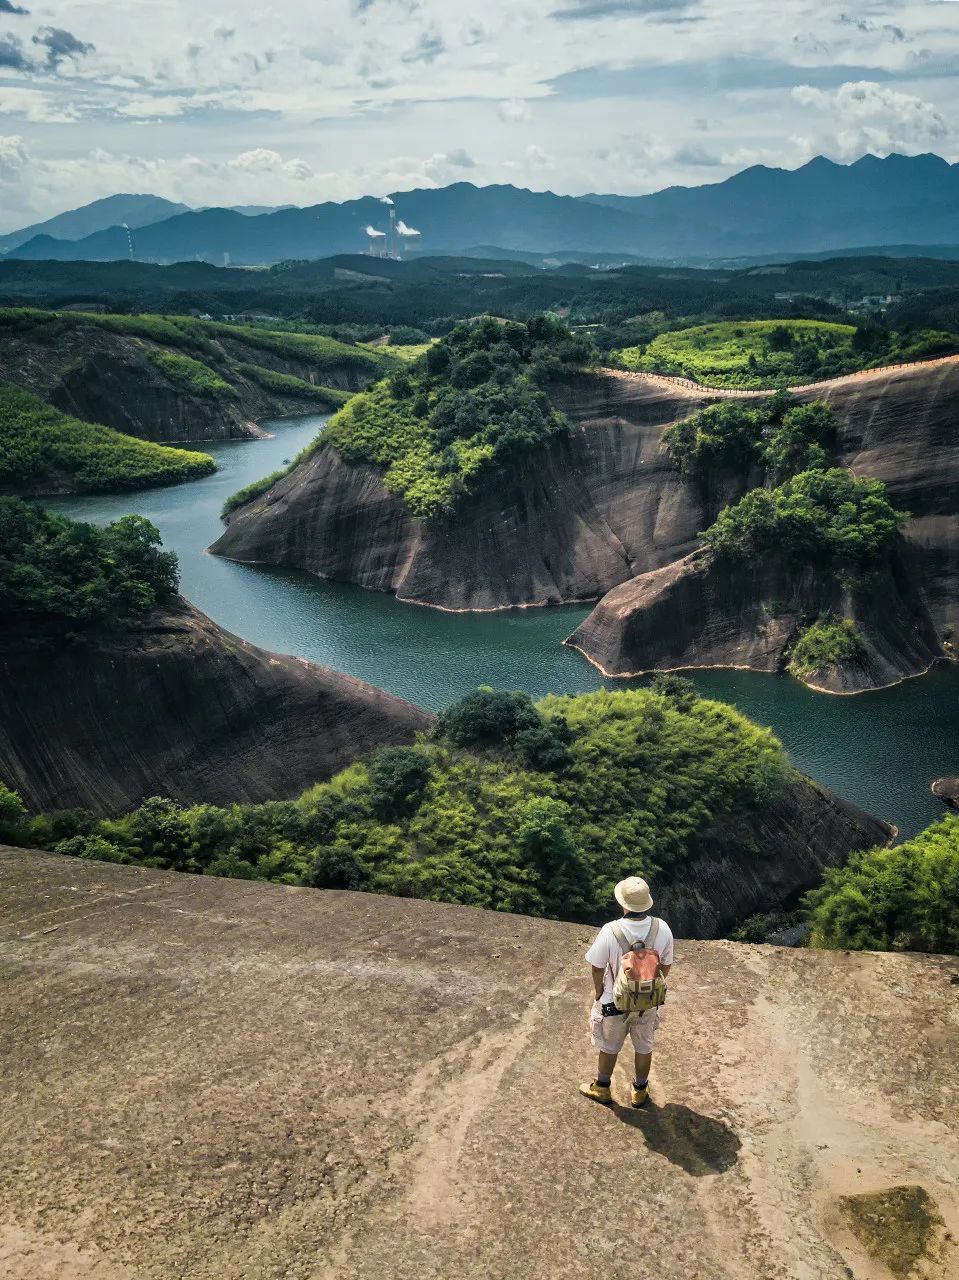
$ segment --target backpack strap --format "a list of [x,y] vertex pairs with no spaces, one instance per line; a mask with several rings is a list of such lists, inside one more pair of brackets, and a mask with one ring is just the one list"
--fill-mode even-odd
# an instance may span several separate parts
[[650,928],[644,943],[646,948],[650,950],[655,950],[661,922],[659,918],[653,917],[650,923]]
[[611,922],[610,927],[614,937],[624,954],[633,949],[634,944],[625,931],[618,923]]

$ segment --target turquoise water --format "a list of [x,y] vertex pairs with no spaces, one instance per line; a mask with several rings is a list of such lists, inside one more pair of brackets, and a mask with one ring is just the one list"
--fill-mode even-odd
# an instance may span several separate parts
[[[632,683],[606,680],[576,652],[561,644],[590,610],[582,607],[518,610],[489,614],[451,614],[397,602],[392,596],[312,579],[305,574],[236,565],[205,553],[222,528],[219,514],[224,500],[238,489],[282,465],[312,439],[326,418],[315,417],[265,424],[276,436],[266,441],[224,443],[208,447],[221,468],[215,475],[185,485],[130,495],[59,499],[49,504],[74,517],[105,523],[131,511],[155,521],[167,546],[180,556],[182,593],[224,627],[267,649],[307,657],[371,682],[436,711],[481,683],[528,690],[531,694],[572,693]],[[814,693],[790,678],[735,671],[704,671],[693,676],[702,693],[733,703],[751,718],[776,730],[798,767],[866,809],[898,825],[905,836],[915,832],[944,812],[928,789],[932,778],[959,771],[959,668],[950,665],[890,690],[845,699]]]

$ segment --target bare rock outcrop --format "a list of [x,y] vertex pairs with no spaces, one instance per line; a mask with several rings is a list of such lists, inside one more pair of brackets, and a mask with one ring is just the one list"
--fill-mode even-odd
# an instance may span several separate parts
[[732,478],[706,496],[685,483],[659,445],[663,427],[707,403],[701,396],[669,383],[659,385],[613,374],[580,375],[555,390],[554,399],[573,424],[571,435],[546,449],[517,459],[508,471],[494,473],[446,522],[413,519],[401,499],[387,492],[377,467],[347,464],[330,448],[321,448],[265,494],[230,514],[226,531],[213,546],[214,553],[243,562],[299,567],[319,576],[395,593],[399,599],[450,609],[475,610],[597,599],[614,585],[686,554],[722,505],[741,496],[745,481]]
[[914,580],[913,569],[900,552],[856,590],[840,583],[833,575],[808,567],[798,571],[776,556],[741,564],[713,563],[699,551],[675,563],[633,579],[608,593],[566,643],[578,649],[607,675],[628,676],[652,671],[722,666],[774,672],[782,669],[803,628],[826,616],[850,618],[863,647],[855,659],[802,676],[809,685],[835,693],[854,693],[895,683],[923,673],[944,656],[941,640]]
[[803,399],[829,401],[840,422],[839,461],[858,475],[883,480],[895,505],[909,512],[902,549],[859,590],[844,589],[831,577],[819,577],[811,570],[796,572],[774,555],[735,569],[709,564],[697,553],[613,588],[569,641],[610,675],[623,675],[661,668],[736,666],[769,671],[779,669],[802,628],[826,613],[854,620],[866,648],[858,660],[809,675],[806,682],[830,692],[853,693],[886,685],[923,672],[949,652],[943,641],[959,623],[959,440],[955,428],[959,413],[959,359],[944,360],[838,379],[801,393]]
[[189,802],[223,803],[293,797],[381,743],[408,743],[433,717],[398,698],[355,679],[301,659],[268,653],[226,632],[183,600],[139,624],[100,639],[48,648],[31,641],[7,639],[0,646],[0,776],[35,811],[82,805],[104,815],[122,811],[157,793]]
[[[0,1270],[16,1280],[266,1280],[272,1277],[389,1280],[636,1280],[637,1238],[657,1280],[829,1280],[889,1276],[890,1248],[908,1238],[919,1275],[944,1280],[959,1274],[959,1058],[954,957],[828,952],[709,942],[679,942],[654,1060],[650,1101],[641,1112],[628,1107],[627,1055],[615,1074],[613,1109],[588,1103],[575,1088],[596,1065],[585,1034],[590,977],[582,956],[591,932],[579,926],[437,904],[116,867],[22,850],[0,850],[0,1023],[5,1091],[0,1117]],[[619,1222],[609,1208],[620,1171],[642,1171],[642,1207]],[[922,1201],[929,1229],[897,1231],[896,1200]],[[867,1232],[849,1209],[881,1205],[885,1232]],[[371,1042],[381,1032],[387,1062],[371,1066]]]

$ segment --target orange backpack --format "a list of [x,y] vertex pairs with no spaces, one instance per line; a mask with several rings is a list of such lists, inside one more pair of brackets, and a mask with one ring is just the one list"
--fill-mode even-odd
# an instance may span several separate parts
[[613,989],[613,1001],[618,1011],[625,1014],[634,1013],[641,1015],[649,1009],[657,1008],[664,1003],[666,992],[665,981],[659,973],[661,958],[656,948],[660,924],[658,918],[652,918],[646,939],[634,942],[617,922],[611,925],[612,932],[622,950],[618,971],[615,977]]

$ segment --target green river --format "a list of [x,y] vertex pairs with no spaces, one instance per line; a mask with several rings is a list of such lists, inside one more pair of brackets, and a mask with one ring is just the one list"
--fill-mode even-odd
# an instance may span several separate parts
[[[226,497],[290,459],[316,434],[326,417],[313,417],[263,424],[276,435],[270,440],[197,446],[217,457],[218,473],[190,484],[127,495],[52,499],[48,505],[73,517],[103,524],[132,511],[148,517],[160,528],[165,546],[179,554],[183,594],[225,628],[267,649],[306,657],[379,685],[425,707],[438,710],[481,683],[528,690],[534,696],[622,686],[629,682],[606,680],[577,653],[560,644],[589,611],[583,607],[513,610],[490,614],[452,614],[397,602],[392,596],[312,579],[303,573],[239,566],[205,553],[221,529],[220,510]],[[904,836],[914,833],[944,812],[928,788],[935,777],[959,771],[959,666],[943,664],[930,675],[888,690],[846,699],[813,693],[789,677],[737,671],[703,671],[692,676],[703,694],[733,703],[751,718],[774,729],[800,768],[867,810],[897,824]]]

